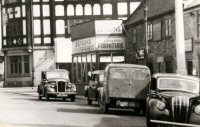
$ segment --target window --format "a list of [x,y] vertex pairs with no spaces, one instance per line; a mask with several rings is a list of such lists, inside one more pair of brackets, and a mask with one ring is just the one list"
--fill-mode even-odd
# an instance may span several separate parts
[[152,40],[153,38],[153,37],[152,24],[148,24],[148,40]]
[[40,20],[34,20],[34,35],[41,35],[41,25]]
[[36,17],[40,17],[40,5],[33,5],[33,16]]
[[134,12],[140,4],[140,2],[130,2],[130,14]]
[[85,7],[85,15],[92,15],[92,8],[90,4],[86,4]]
[[63,20],[57,20],[56,23],[56,34],[65,34],[65,21]]
[[17,18],[21,17],[21,8],[20,7],[16,7],[15,10],[15,17]]
[[68,5],[67,8],[67,16],[74,16],[74,6],[72,5]]
[[100,15],[101,13],[100,9],[101,11],[100,6],[99,4],[94,4],[93,9],[93,14],[96,15]]
[[171,36],[171,19],[166,19],[165,22],[165,36],[168,37],[166,36]]
[[50,14],[49,11],[50,13],[49,5],[43,5],[43,17],[50,16]]
[[104,4],[103,7],[103,14],[106,15],[112,15],[112,4]]
[[47,35],[51,33],[50,30],[50,20],[49,19],[45,19],[44,21],[43,19],[43,25],[44,31],[44,35]]
[[127,3],[125,2],[121,2],[117,4],[118,11],[118,15],[127,15],[128,11],[127,8]]
[[165,65],[166,65],[165,69],[166,73],[173,73],[173,68],[172,61],[165,61]]
[[193,62],[191,61],[187,61],[187,69],[188,75],[192,75],[193,67]]
[[30,73],[29,62],[29,56],[27,55],[22,56],[24,57],[24,73]]
[[55,15],[58,16],[64,16],[64,6],[62,5],[56,5],[55,8]]
[[76,15],[78,16],[83,15],[83,6],[81,4],[77,4],[79,5],[76,5]]
[[160,22],[153,24],[153,40],[156,41],[161,40],[161,22]]

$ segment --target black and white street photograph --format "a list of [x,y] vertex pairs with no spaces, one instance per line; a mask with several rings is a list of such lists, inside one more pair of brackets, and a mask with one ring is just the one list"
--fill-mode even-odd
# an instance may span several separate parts
[[200,127],[200,0],[0,0],[0,127]]

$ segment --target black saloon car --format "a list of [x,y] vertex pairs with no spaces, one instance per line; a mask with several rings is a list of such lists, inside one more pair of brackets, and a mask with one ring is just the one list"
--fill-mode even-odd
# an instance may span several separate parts
[[77,93],[76,88],[76,86],[72,83],[70,83],[69,74],[70,73],[66,70],[60,69],[56,69],[52,70],[43,70],[41,73],[41,82],[38,86],[38,96],[39,100],[41,100],[43,96],[48,102],[49,98],[63,98],[64,101],[66,98],[70,98],[73,103],[75,101],[75,97]]
[[146,115],[147,119],[147,127],[168,126],[172,127],[170,126],[193,127],[200,127],[200,93],[199,78],[191,76],[184,76],[177,74],[162,74],[158,73],[153,75],[149,91],[150,92],[147,98],[147,111]]

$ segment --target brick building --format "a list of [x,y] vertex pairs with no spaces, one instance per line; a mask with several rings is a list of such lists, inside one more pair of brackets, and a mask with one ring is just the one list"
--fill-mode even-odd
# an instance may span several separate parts
[[[163,0],[147,0],[148,12],[148,44],[149,48],[148,53],[148,62],[147,64],[151,70],[152,73],[160,72],[175,73],[177,65],[176,64],[176,53],[175,30],[175,0],[167,0],[163,5]],[[126,61],[129,63],[145,64],[145,60],[144,57],[138,57],[133,49],[134,45],[138,52],[142,52],[145,48],[145,42],[144,37],[145,39],[144,10],[144,3],[142,3],[136,10],[128,19],[125,23],[125,27],[128,31],[129,35],[132,39],[132,41],[127,41],[126,46],[127,51],[126,56]],[[195,55],[197,51],[194,49],[198,48],[192,43],[195,42],[198,30],[197,29],[197,19],[198,9],[199,3],[195,1],[185,6],[184,13],[185,37],[185,44],[187,68],[188,74],[192,74],[193,68],[198,65],[196,55]]]

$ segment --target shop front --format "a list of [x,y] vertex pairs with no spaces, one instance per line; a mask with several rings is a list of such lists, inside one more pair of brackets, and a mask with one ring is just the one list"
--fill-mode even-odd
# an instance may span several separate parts
[[[97,70],[101,70],[105,69],[106,65],[112,63],[124,63],[125,61],[125,38],[122,34],[122,28],[121,30],[121,34],[119,34],[115,35],[115,32],[107,34],[97,35],[95,31],[95,36],[82,38],[72,40],[72,75],[71,73],[72,82],[76,83],[79,94],[84,94],[84,90],[85,86],[88,82],[88,76],[92,71]],[[118,26],[121,25],[122,24],[118,24]],[[79,24],[82,25],[86,25],[84,24]],[[117,27],[113,27],[113,29],[115,28]],[[105,22],[106,23],[107,19]]]

